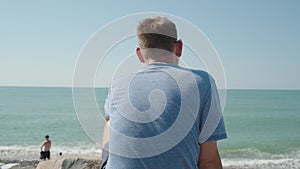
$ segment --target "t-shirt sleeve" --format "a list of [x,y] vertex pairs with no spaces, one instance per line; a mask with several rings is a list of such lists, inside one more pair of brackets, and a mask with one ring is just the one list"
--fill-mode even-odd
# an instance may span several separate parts
[[211,141],[215,141],[227,138],[227,134],[226,131],[223,117],[222,113],[222,109],[218,92],[214,79],[210,76],[210,89],[204,98],[203,103],[203,105],[201,105],[200,114],[200,131],[199,142],[200,144],[206,142]]

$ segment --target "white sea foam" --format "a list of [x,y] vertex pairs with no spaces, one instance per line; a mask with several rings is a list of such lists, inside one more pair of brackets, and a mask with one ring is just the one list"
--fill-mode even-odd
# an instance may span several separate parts
[[249,159],[247,158],[254,159],[300,159],[300,148],[296,148],[288,150],[287,149],[285,153],[277,153],[275,154],[267,152],[263,152],[257,149],[253,148],[242,148],[244,149],[239,149],[225,150],[221,151],[221,153],[222,157],[230,159],[239,157],[237,158]]
[[256,149],[252,148],[245,148],[247,149],[227,150],[225,152],[221,152],[227,157],[222,158],[224,169],[300,169],[300,150],[298,149],[291,150],[287,153],[277,154],[273,154],[265,152],[262,152]]
[[8,163],[10,164],[5,164],[1,166],[1,169],[10,169],[11,167],[19,165],[19,163]]
[[[264,152],[254,149],[241,149],[237,150],[227,150],[226,153],[231,153],[231,155],[227,155],[227,157],[222,157],[224,169],[300,169],[300,150],[298,149],[285,154],[272,154]],[[39,160],[40,146],[23,146],[17,145],[19,146],[0,146],[0,160],[17,160],[21,161],[26,160]],[[54,146],[51,150],[51,157],[58,157],[60,152],[64,155],[76,155],[97,156],[101,156],[101,148],[95,145],[83,145],[79,146]],[[14,164],[16,163],[4,164],[0,164],[0,168],[3,169],[3,167],[9,167],[8,165]],[[237,156],[237,154],[249,154],[242,156]]]
[[222,160],[224,168],[225,169],[299,169],[300,167],[300,159],[241,159],[237,158],[235,159],[224,159]]
[[[40,147],[38,146],[23,146],[17,145],[19,146],[0,146],[0,160],[17,160],[21,161],[26,160],[30,161],[31,160],[39,160],[40,151]],[[59,156],[59,153],[62,152],[62,155],[79,155],[96,156],[100,156],[101,154],[101,148],[95,145],[96,146],[88,145],[90,146],[85,145],[83,146],[70,147],[68,146],[56,146],[51,149],[51,157],[54,157]]]

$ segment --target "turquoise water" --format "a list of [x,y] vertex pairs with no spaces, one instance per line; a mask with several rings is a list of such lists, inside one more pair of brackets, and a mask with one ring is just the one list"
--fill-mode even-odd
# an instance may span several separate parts
[[228,92],[224,115],[228,132],[229,138],[221,142],[220,146],[223,156],[228,157],[261,158],[282,158],[295,157],[299,158],[300,138],[300,91],[284,90],[229,90]]
[[[0,131],[0,145],[33,145],[38,144],[43,140],[43,136],[47,134],[54,136],[53,138],[57,144],[63,145],[67,144],[82,143],[90,142],[89,138],[86,135],[81,128],[74,110],[72,96],[72,88],[36,88],[26,87],[22,88],[18,87],[10,87],[6,88],[2,87],[0,90],[1,93],[0,98],[0,113],[1,117],[0,122],[1,126]],[[107,94],[107,89],[98,89],[97,92],[103,99]],[[100,100],[100,104],[104,104],[104,100]]]
[[[81,154],[96,155],[101,153],[100,147],[93,142],[85,133],[81,127],[74,110],[72,95],[72,88],[15,87],[0,87],[0,159],[5,159],[12,158],[25,159],[34,159],[38,158],[39,146],[43,139],[44,135],[49,134],[50,138],[53,142],[53,156],[62,150],[64,154]],[[300,158],[300,134],[299,130],[300,126],[300,91],[284,90],[228,90],[224,116],[229,139],[218,142],[222,158],[229,159],[233,158],[254,159]],[[99,87],[96,91],[97,101],[100,109],[103,113],[103,106],[105,98],[107,94],[107,89]],[[104,120],[99,118],[99,126],[103,126]]]
[[[52,156],[56,156],[61,152],[72,155],[76,154],[89,155],[99,155],[101,152],[101,148],[92,141],[85,133],[81,127],[74,109],[72,97],[72,88],[64,88],[24,87],[0,87],[0,159],[6,159],[31,160],[38,159],[38,155],[40,150],[40,146],[43,141],[46,134],[50,135],[50,139],[53,143],[52,150]],[[107,94],[107,89],[97,89],[96,91],[100,109],[103,109],[104,100]],[[102,128],[104,121],[103,119],[99,119],[99,126]]]

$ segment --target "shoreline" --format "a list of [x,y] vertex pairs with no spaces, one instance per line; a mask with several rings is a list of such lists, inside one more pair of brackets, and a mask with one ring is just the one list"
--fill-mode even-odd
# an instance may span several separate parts
[[0,159],[0,169],[37,169],[37,168],[41,169],[45,169],[62,168],[66,169],[74,167],[80,169],[83,167],[88,168],[93,168],[91,169],[97,168],[100,166],[101,162],[101,157],[97,156],[67,155],[63,156],[54,157],[49,160],[6,160]]
[[0,159],[0,169],[4,168],[5,169],[36,169],[36,168],[40,161],[41,162],[40,160],[4,160]]
[[222,159],[223,167],[225,169],[299,169],[300,167],[300,159],[298,158],[288,158],[284,159]]
[[[224,169],[295,169],[300,168],[300,161],[299,157],[294,159],[255,159],[251,160],[247,159],[222,159]],[[57,163],[58,161],[67,160],[71,161],[75,159],[78,161],[78,159],[89,161],[92,160],[100,160],[98,156],[63,156],[61,157],[57,157],[50,160],[43,161],[39,160],[31,160],[33,161],[28,160],[24,161],[20,160],[0,160],[0,164],[1,162],[0,168],[4,167],[4,169],[36,169],[38,165],[41,165],[38,163]],[[14,164],[19,164],[11,167],[8,166]]]

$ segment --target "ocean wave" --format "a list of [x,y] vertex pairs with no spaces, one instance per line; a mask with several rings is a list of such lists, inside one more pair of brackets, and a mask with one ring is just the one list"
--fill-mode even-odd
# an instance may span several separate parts
[[237,158],[235,159],[224,159],[222,160],[224,169],[299,169],[300,167],[300,159],[267,159],[269,160],[261,159],[243,159]]
[[[26,161],[37,160],[39,159],[40,151],[40,146],[25,146],[18,145],[14,146],[0,146],[0,160],[11,160]],[[51,149],[51,157],[55,157],[59,156],[60,151],[63,155],[71,155],[96,156],[100,156],[102,151],[101,152],[101,147],[94,145],[83,145],[81,146],[72,146],[74,147],[68,146],[56,146],[52,148]]]
[[268,152],[264,152],[257,149],[251,148],[246,148],[242,149],[226,150],[221,152],[222,161],[223,163],[224,169],[300,169],[300,148],[288,149],[287,149],[285,153],[279,154],[273,154]]
[[[274,169],[293,168],[300,168],[300,148],[289,151],[289,153],[277,154],[273,154],[265,152],[260,151],[256,149],[250,148],[244,148],[246,149],[227,150],[221,152],[222,161],[225,169],[237,169],[241,168],[246,169],[266,169],[270,168]],[[26,146],[16,145],[14,146],[0,146],[0,160],[8,160],[15,161],[13,160],[22,161],[28,161],[39,160],[40,146]],[[65,155],[101,156],[101,147],[94,145],[87,145],[65,146],[59,146],[55,145],[51,150],[51,157],[58,157],[60,152]]]
[[288,148],[282,153],[272,153],[263,151],[253,148],[249,148],[233,149],[221,150],[220,153],[222,157],[230,159],[231,158],[253,159],[296,159],[300,159],[300,147],[298,148]]

